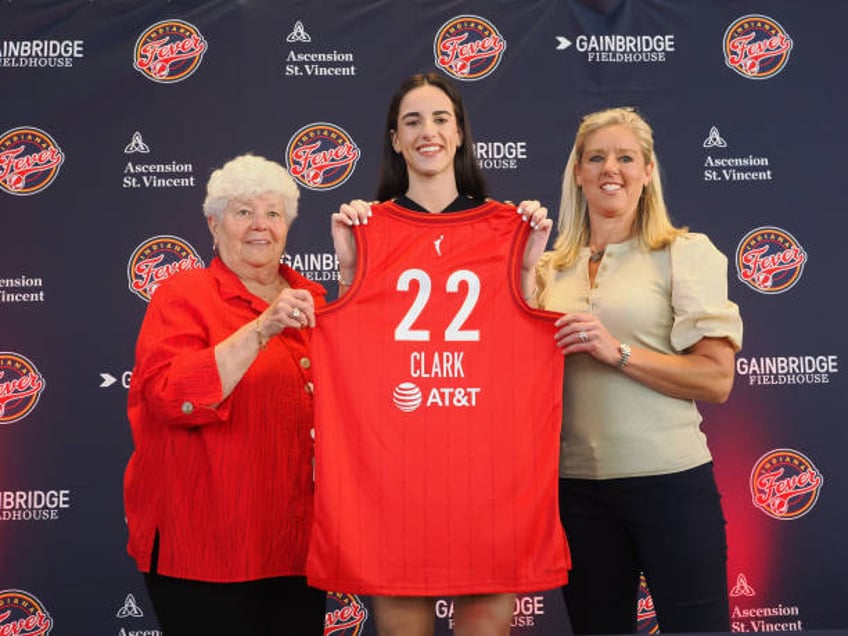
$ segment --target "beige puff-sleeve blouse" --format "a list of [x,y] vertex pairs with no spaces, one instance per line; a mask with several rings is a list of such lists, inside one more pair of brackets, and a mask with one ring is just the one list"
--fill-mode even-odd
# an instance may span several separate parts
[[[632,346],[669,354],[680,354],[704,337],[727,338],[736,349],[741,348],[743,327],[738,307],[727,298],[727,259],[704,234],[689,233],[676,238],[668,248],[650,251],[636,239],[607,246],[592,286],[588,274],[589,248],[584,248],[575,264],[565,271],[544,270],[547,281],[546,310],[596,313],[613,337]],[[565,367],[560,476],[599,479],[665,474],[689,469],[712,460],[705,436],[700,428],[702,417],[693,401],[670,397],[627,377],[616,368],[598,362],[585,353],[568,356]]]

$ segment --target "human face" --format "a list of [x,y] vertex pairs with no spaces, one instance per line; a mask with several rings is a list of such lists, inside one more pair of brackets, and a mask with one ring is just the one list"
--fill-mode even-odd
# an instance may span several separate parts
[[591,216],[618,217],[629,224],[635,220],[638,203],[644,187],[650,182],[654,166],[646,163],[637,138],[627,125],[616,124],[603,127],[587,135],[582,155],[575,169],[576,183],[581,186]]
[[457,149],[462,144],[462,135],[457,122],[453,104],[447,94],[435,86],[426,84],[410,91],[401,99],[396,130],[392,131],[392,144],[395,151],[403,155],[411,184],[416,177],[430,177],[440,175],[449,175],[452,180],[454,176],[453,162]]
[[243,274],[251,269],[260,268],[276,269],[285,248],[288,226],[284,212],[284,198],[277,194],[266,193],[255,196],[230,200],[219,220],[213,216],[208,217],[209,227],[221,258],[226,265],[238,274]]

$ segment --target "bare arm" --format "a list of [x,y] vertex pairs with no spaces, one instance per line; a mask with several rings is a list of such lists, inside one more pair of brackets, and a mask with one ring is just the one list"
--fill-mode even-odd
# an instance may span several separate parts
[[[620,372],[652,389],[672,397],[718,403],[726,401],[733,385],[735,370],[735,348],[726,338],[703,338],[682,354],[665,354],[631,346],[631,354],[626,365],[620,368]],[[556,342],[565,355],[577,353],[587,353],[600,362],[617,368],[621,355],[618,340],[612,337],[598,318],[591,314],[573,313],[564,315],[557,322]]]
[[633,348],[628,364],[620,370],[628,376],[657,391],[673,397],[717,403],[724,403],[730,395],[734,379],[734,350],[729,341],[723,338],[703,338],[684,353],[679,355],[662,354],[643,349]]
[[356,225],[367,224],[371,211],[370,204],[362,200],[354,200],[346,204],[341,205],[338,212],[331,215],[331,233],[335,250],[339,263],[339,296],[344,295],[350,287],[356,274],[357,258],[357,249],[352,227]]
[[552,229],[553,221],[547,216],[549,211],[536,200],[527,200],[520,203],[517,210],[521,214],[524,221],[530,223],[531,231],[528,237],[522,264],[521,279],[522,295],[528,303],[535,306],[536,279],[535,268],[547,244]]

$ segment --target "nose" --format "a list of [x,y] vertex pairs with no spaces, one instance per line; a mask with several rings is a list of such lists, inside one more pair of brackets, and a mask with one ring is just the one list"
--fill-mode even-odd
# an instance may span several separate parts
[[435,135],[436,131],[436,124],[428,119],[423,122],[422,129],[422,136],[429,138]]
[[604,172],[608,173],[617,171],[618,165],[617,157],[613,154],[608,154],[605,158],[603,166]]
[[267,228],[268,224],[268,217],[263,213],[259,212],[251,215],[251,227],[255,229],[263,229]]

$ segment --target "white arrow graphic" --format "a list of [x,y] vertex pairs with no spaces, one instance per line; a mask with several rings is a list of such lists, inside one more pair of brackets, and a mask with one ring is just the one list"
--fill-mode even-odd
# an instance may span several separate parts
[[102,380],[99,386],[101,388],[109,387],[118,380],[113,376],[108,373],[100,373]]
[[555,36],[558,42],[556,49],[561,50],[567,49],[573,43],[565,37],[561,36]]

